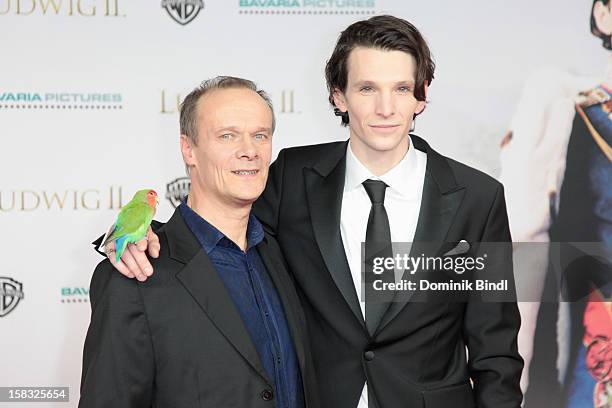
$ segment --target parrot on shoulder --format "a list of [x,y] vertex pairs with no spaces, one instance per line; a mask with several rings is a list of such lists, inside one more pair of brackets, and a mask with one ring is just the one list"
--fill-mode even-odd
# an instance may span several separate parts
[[115,241],[116,255],[116,262],[119,261],[128,243],[134,243],[145,238],[147,232],[155,213],[157,204],[159,201],[157,193],[151,189],[146,189],[138,191],[134,196],[133,199],[122,208],[119,213],[117,219],[102,245],[105,246],[108,242]]

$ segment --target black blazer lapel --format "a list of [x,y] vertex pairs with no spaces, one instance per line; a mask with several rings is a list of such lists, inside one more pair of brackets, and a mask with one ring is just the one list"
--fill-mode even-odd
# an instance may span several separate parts
[[216,270],[205,252],[201,247],[183,220],[178,208],[164,228],[168,241],[170,257],[175,260],[186,265],[177,272],[176,276],[186,289],[217,328],[247,361],[268,383],[272,384],[261,364],[258,354],[235,306]]
[[340,230],[340,221],[346,162],[346,153],[347,143],[339,143],[312,168],[304,168],[304,175],[306,186],[307,198],[314,236],[327,268],[335,284],[351,310],[362,326],[365,325],[343,245]]
[[[414,147],[427,153],[427,162],[421,206],[413,244],[410,251],[410,256],[414,257],[423,253],[427,255],[437,255],[440,248],[443,244],[452,223],[464,197],[465,188],[458,185],[451,169],[445,158],[430,147],[424,140],[417,136],[411,134]],[[397,291],[393,302],[383,318],[378,330],[382,330],[407,304],[412,292],[406,291]]]

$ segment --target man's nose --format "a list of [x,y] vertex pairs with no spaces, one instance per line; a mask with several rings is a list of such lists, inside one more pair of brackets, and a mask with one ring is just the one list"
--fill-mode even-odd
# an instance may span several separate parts
[[254,159],[258,157],[258,151],[257,146],[254,139],[251,135],[246,135],[241,138],[240,146],[237,152],[239,158],[246,158],[250,160]]
[[376,105],[376,114],[381,116],[386,117],[392,116],[395,112],[395,102],[394,97],[391,93],[387,92],[381,92],[377,98]]

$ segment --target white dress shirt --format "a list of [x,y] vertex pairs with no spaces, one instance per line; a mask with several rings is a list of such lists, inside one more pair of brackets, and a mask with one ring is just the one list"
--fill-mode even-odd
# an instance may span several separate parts
[[[419,215],[425,175],[427,158],[427,154],[415,149],[411,139],[409,148],[403,159],[394,167],[383,175],[376,177],[360,162],[354,154],[349,143],[347,148],[345,180],[341,210],[341,236],[354,284],[360,303],[362,313],[365,318],[365,303],[362,298],[361,281],[361,246],[366,238],[367,223],[371,206],[371,202],[361,182],[368,179],[381,180],[388,185],[386,190],[384,204],[389,220],[392,242],[412,242],[415,232]],[[357,408],[368,408],[367,383],[362,392]]]

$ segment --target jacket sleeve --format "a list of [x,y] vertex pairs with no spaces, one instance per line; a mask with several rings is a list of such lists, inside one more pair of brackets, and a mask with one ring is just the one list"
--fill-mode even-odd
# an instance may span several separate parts
[[517,307],[512,262],[512,246],[502,184],[499,184],[483,232],[479,252],[481,256],[485,250],[488,255],[483,275],[477,277],[492,281],[507,280],[508,290],[502,294],[489,296],[484,292],[472,291],[466,309],[464,320],[464,337],[468,350],[469,359],[468,364],[470,374],[474,387],[476,406],[480,408],[519,408],[522,401],[522,393],[520,387],[520,379],[523,366],[523,360],[518,352],[517,341],[518,331],[520,327],[520,315]]
[[90,286],[90,295],[92,312],[91,319],[84,346],[79,408],[148,408],[152,407],[155,367],[152,341],[142,300],[139,291],[138,282],[116,273],[108,260],[104,260],[96,268]]
[[286,155],[286,150],[284,149],[279,152],[278,157],[270,167],[266,187],[263,193],[254,204],[253,209],[254,213],[269,234],[276,235],[278,228],[279,216],[283,191],[282,190],[284,175]]

